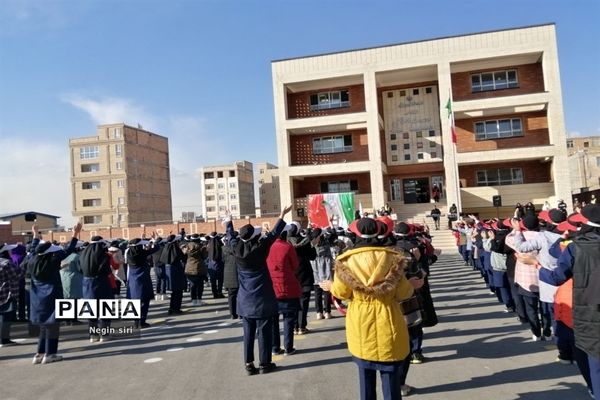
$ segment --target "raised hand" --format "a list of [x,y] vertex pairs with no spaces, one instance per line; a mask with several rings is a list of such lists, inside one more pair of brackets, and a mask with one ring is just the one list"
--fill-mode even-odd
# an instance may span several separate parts
[[293,205],[290,205],[286,207],[281,211],[281,218],[282,218],[291,211],[293,207],[291,206]]

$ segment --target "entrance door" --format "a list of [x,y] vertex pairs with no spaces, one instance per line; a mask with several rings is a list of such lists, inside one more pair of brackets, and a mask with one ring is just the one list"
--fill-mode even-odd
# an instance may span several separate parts
[[390,191],[391,195],[391,201],[397,201],[401,200],[401,183],[400,179],[392,179],[390,183],[391,189]]
[[435,185],[436,186],[439,188],[440,198],[445,198],[444,178],[443,176],[432,176],[431,178],[432,188],[432,192]]
[[403,183],[404,193],[404,204],[424,203],[428,203],[430,201],[429,184],[429,178],[418,178],[416,179],[404,179]]

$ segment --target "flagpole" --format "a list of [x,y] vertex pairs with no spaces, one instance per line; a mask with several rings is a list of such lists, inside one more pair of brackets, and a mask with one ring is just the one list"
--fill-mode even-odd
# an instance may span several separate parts
[[449,91],[449,95],[448,108],[450,120],[451,137],[452,141],[452,162],[454,169],[455,184],[455,188],[457,199],[457,218],[462,211],[462,202],[460,188],[460,182],[459,171],[456,157],[457,149],[456,143],[457,141],[455,128],[455,124],[454,113],[452,105],[452,93],[450,88]]

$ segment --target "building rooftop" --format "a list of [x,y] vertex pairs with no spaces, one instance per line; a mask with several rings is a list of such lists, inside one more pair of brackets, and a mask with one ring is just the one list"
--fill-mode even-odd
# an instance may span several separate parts
[[26,211],[22,212],[10,213],[4,214],[0,214],[0,220],[2,219],[18,217],[19,216],[30,213],[34,213],[37,215],[39,215],[52,218],[62,218],[59,216],[57,216],[49,214],[33,211]]
[[302,56],[292,57],[282,59],[272,60],[271,63],[276,63],[294,60],[316,57],[360,51],[389,47],[411,44],[454,38],[476,35],[507,31],[527,29],[539,27],[555,25],[553,21],[552,23],[547,23],[524,26],[484,31],[453,35],[410,41],[380,45],[362,48],[358,48],[345,50],[321,53]]
[[[144,132],[150,135],[157,136],[166,140],[168,140],[168,137],[147,130],[141,127],[142,126],[136,127],[120,122],[121,123],[101,124],[96,127],[104,127],[119,126],[126,127],[140,131]],[[74,138],[69,138],[69,142],[98,137],[96,136],[98,135],[89,135],[91,136],[86,136]]]

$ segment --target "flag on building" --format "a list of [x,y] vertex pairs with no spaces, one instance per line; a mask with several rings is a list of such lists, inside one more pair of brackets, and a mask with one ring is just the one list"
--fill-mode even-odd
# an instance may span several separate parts
[[353,193],[327,193],[325,194],[314,194],[308,196],[308,212],[309,222],[314,226],[323,228],[330,226],[331,219],[334,225],[345,228],[347,228],[354,218],[355,210]]
[[452,109],[451,97],[450,99],[449,97],[447,104],[446,103],[446,108],[448,112],[448,117],[450,121],[451,129],[451,133],[452,143],[455,144],[457,143],[457,138],[455,126],[454,115]]

